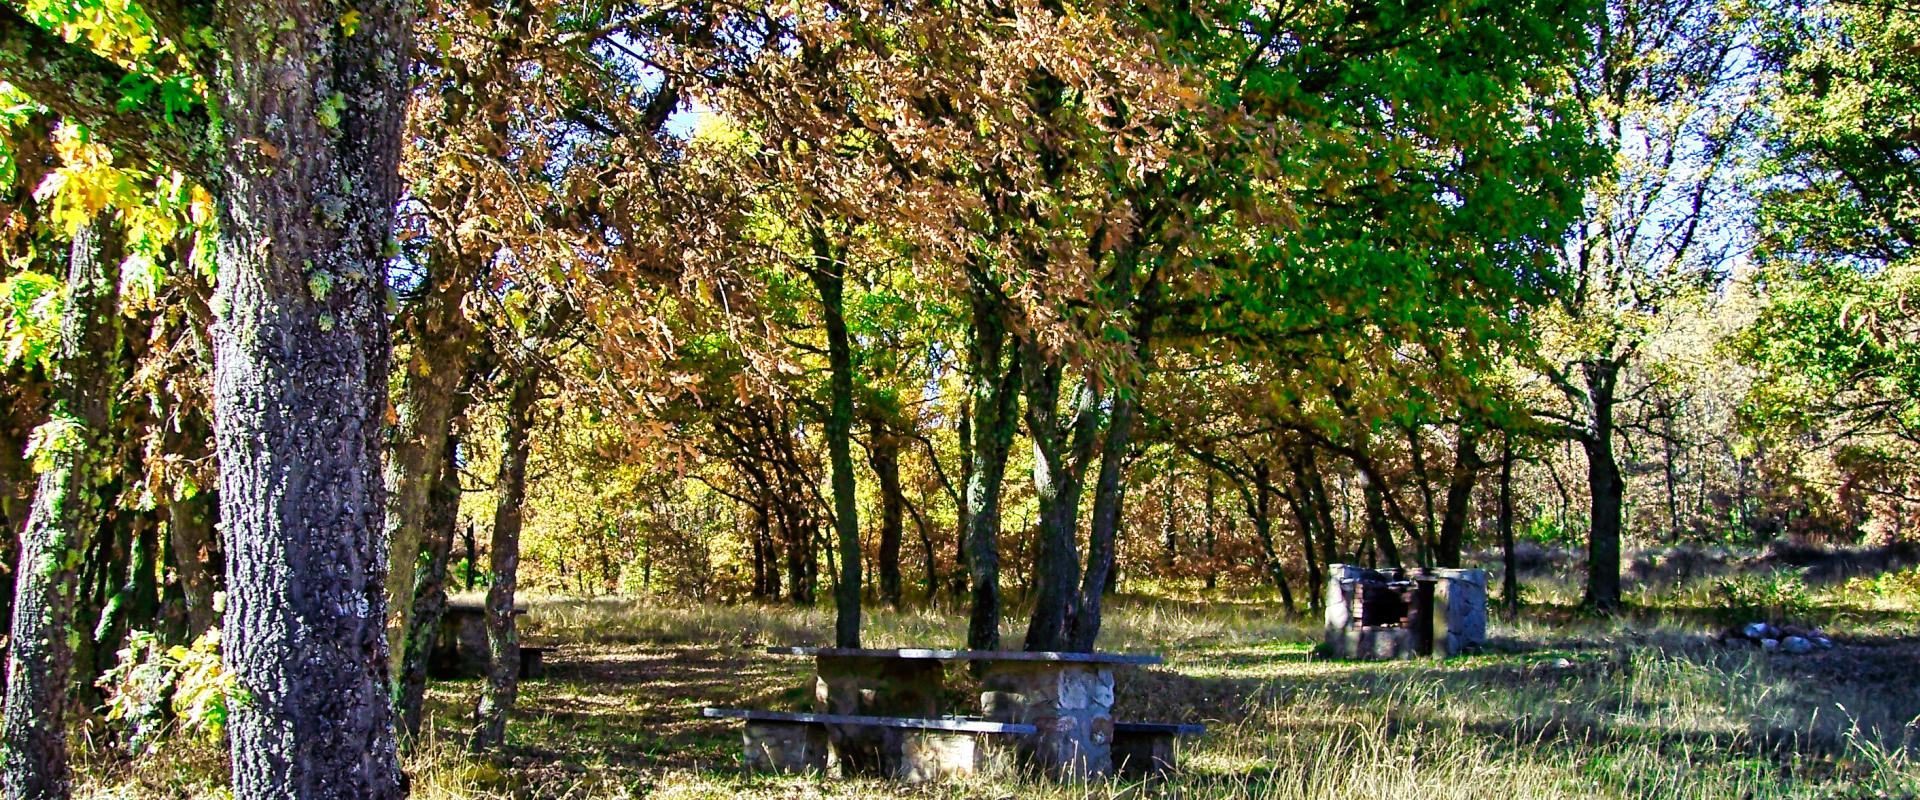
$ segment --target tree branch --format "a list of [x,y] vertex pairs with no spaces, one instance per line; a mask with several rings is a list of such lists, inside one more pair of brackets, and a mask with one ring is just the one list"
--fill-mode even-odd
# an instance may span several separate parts
[[207,148],[207,118],[202,107],[174,114],[170,122],[151,105],[143,104],[122,110],[122,82],[129,77],[128,72],[97,53],[67,41],[32,22],[8,4],[0,3],[0,77],[66,119],[82,125],[121,151],[159,164],[196,174],[203,173],[200,157]]

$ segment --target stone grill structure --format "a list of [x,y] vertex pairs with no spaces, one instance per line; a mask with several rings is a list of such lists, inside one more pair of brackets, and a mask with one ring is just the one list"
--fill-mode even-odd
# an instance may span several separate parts
[[1332,564],[1326,589],[1325,644],[1334,657],[1367,660],[1386,660],[1430,655],[1449,656],[1475,651],[1485,644],[1487,625],[1487,577],[1480,569],[1372,570],[1354,565]]

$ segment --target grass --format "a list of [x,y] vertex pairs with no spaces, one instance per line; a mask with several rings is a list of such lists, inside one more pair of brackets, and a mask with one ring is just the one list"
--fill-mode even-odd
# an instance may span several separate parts
[[[1147,786],[1110,782],[1068,787],[1006,777],[921,786],[742,773],[736,724],[698,718],[701,705],[801,708],[810,694],[811,661],[764,655],[767,644],[823,643],[831,612],[782,606],[672,606],[625,599],[539,599],[525,621],[528,637],[557,645],[547,678],[525,683],[504,757],[471,759],[460,751],[477,681],[440,682],[431,690],[429,732],[407,762],[417,798],[625,798],[1032,797],[1351,798],[1368,796],[1510,798],[1846,798],[1920,797],[1920,618],[1911,578],[1813,588],[1776,575],[1761,598],[1784,599],[1800,623],[1823,626],[1842,643],[1837,650],[1796,658],[1718,645],[1710,636],[1754,609],[1723,610],[1726,587],[1682,586],[1636,596],[1632,614],[1590,618],[1571,611],[1572,588],[1548,581],[1534,586],[1529,613],[1515,624],[1495,623],[1489,653],[1441,661],[1348,664],[1314,657],[1318,627],[1258,602],[1185,602],[1129,597],[1114,601],[1101,649],[1164,652],[1164,666],[1121,672],[1116,714],[1125,718],[1205,721],[1209,732],[1186,748],[1178,777]],[[212,796],[218,780],[186,780],[218,757],[186,754],[88,770],[82,797]],[[870,646],[951,645],[963,639],[965,617],[954,608],[870,613],[864,635]]]

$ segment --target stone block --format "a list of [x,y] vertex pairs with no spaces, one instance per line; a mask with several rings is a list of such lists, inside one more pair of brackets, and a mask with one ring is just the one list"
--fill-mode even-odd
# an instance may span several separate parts
[[925,730],[903,730],[898,738],[898,750],[889,771],[893,778],[910,782],[923,782],[973,774],[981,766],[984,756],[977,735],[956,732]]
[[1443,569],[1434,571],[1438,579],[1435,589],[1434,643],[1436,655],[1450,656],[1476,651],[1485,645],[1488,625],[1487,578],[1485,571],[1477,569]]
[[1111,770],[1113,677],[1110,670],[1089,665],[1048,662],[994,662],[986,667],[981,677],[983,709],[990,720],[1036,725],[1038,733],[1014,739],[1019,763],[1039,769],[1052,777],[1077,780],[1103,776]]
[[812,724],[769,721],[749,721],[744,728],[745,764],[749,770],[792,773],[824,771],[827,767],[829,746],[827,733],[822,726]]

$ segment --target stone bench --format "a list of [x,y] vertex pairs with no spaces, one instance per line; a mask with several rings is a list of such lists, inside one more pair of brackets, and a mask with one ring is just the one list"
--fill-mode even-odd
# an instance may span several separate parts
[[907,781],[924,781],[975,773],[990,757],[979,738],[996,735],[1030,736],[1038,732],[1034,725],[969,719],[894,717],[710,708],[701,711],[707,718],[744,720],[745,765],[750,769],[783,772],[876,772],[884,776]]
[[551,646],[534,646],[520,645],[519,650],[519,679],[537,679],[545,677],[545,669],[544,660],[546,655],[555,649]]
[[1112,758],[1115,770],[1123,777],[1131,779],[1145,779],[1162,775],[1176,767],[1175,739],[1180,736],[1198,735],[1204,733],[1205,727],[1199,724],[1182,723],[1134,722],[1115,722],[1112,749]]

